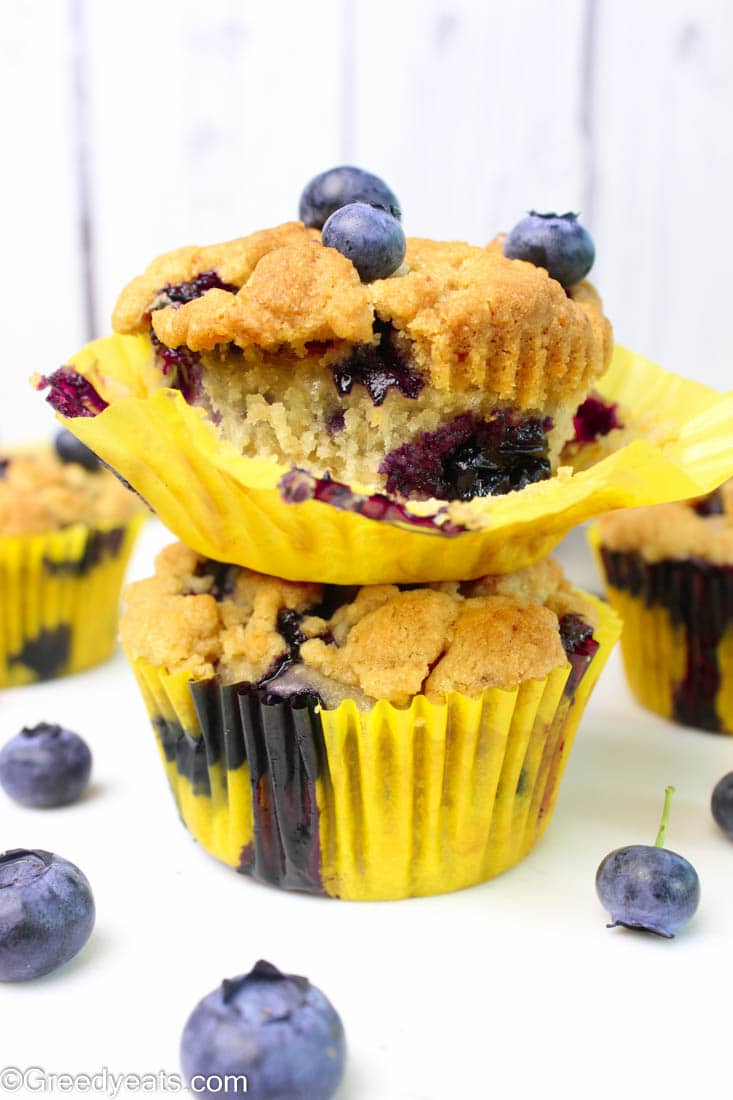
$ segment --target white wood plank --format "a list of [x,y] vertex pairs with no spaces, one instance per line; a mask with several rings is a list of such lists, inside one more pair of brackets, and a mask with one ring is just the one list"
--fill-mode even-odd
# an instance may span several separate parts
[[26,381],[30,373],[52,371],[84,341],[81,258],[77,209],[76,140],[72,109],[72,40],[67,4],[37,0],[11,0],[3,6],[3,26],[0,38],[0,91],[3,163],[0,175],[0,233],[3,255],[0,265],[0,295],[4,316],[2,362],[0,373],[0,442],[45,436],[55,430],[51,411]]
[[342,52],[344,12],[338,0],[320,0],[304,5],[277,0],[266,3],[211,0],[204,5],[192,0],[127,0],[125,4],[92,4],[87,1],[92,41],[93,121],[101,328],[106,329],[112,305],[122,285],[162,250],[188,243],[207,243],[232,237],[296,217],[301,186],[316,172],[341,160],[344,70]]
[[729,135],[733,96],[733,6],[722,0],[616,0],[599,4],[594,91],[594,111],[597,191],[594,230],[598,250],[597,279],[619,340],[649,355],[670,369],[727,390],[733,386],[729,332],[733,245],[733,144]]
[[529,209],[578,209],[584,190],[584,145],[580,122],[583,0],[517,0],[512,4],[463,0],[395,4],[389,0],[354,0],[356,45],[353,144],[355,160],[384,175],[402,199],[406,231],[413,235],[469,239],[481,244],[502,229],[508,229]]

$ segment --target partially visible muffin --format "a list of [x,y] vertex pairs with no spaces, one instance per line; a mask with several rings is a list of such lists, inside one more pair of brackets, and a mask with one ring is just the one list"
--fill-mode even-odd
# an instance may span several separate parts
[[62,462],[51,445],[39,445],[0,449],[0,536],[33,535],[62,529],[77,524],[88,526],[111,522],[124,523],[140,512],[140,502],[117,478],[98,464],[93,470],[75,461]]
[[119,595],[127,562],[145,512],[141,502],[68,432],[59,434],[56,450],[48,445],[0,448],[0,687],[28,683],[86,669],[109,656],[115,645]]
[[628,680],[637,699],[655,712],[681,723],[713,731],[733,732],[733,479],[709,495],[684,502],[620,511],[601,518],[595,535],[610,602],[623,617],[622,651]]
[[414,500],[463,500],[519,489],[554,472],[563,445],[574,436],[572,417],[610,361],[611,330],[594,289],[585,281],[567,289],[533,263],[505,258],[500,237],[486,247],[408,238],[405,262],[391,277],[363,284],[352,262],[338,251],[322,246],[319,232],[296,221],[216,246],[179,249],[160,257],[122,292],[112,319],[118,333],[151,332],[153,353],[167,384],[180,389],[188,402],[204,407],[221,436],[244,454],[306,469],[309,473]]

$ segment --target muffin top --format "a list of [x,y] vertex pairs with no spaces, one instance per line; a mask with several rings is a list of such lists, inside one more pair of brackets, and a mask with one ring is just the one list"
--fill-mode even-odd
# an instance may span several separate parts
[[315,692],[329,709],[350,697],[365,709],[381,698],[403,707],[418,693],[437,701],[453,690],[472,696],[489,687],[511,689],[529,679],[541,679],[568,660],[563,644],[563,622],[583,617],[590,637],[594,614],[587,601],[567,584],[558,565],[549,559],[510,575],[400,589],[392,585],[345,587],[291,582],[208,560],[179,543],[166,547],[157,557],[155,576],[130,585],[124,594],[127,606],[121,621],[121,640],[129,654],[172,672],[187,671],[195,680],[219,676],[223,683],[250,682],[280,696]]
[[113,314],[114,329],[125,334],[145,331],[151,326],[158,341],[171,348],[183,345],[196,352],[232,344],[243,351],[243,362],[259,362],[263,354],[286,351],[296,358],[332,363],[349,354],[353,345],[376,344],[375,322],[389,323],[400,333],[414,365],[438,391],[491,390],[498,398],[530,408],[586,392],[607,367],[612,349],[611,329],[594,288],[586,280],[567,291],[542,268],[503,256],[501,237],[485,246],[409,238],[404,263],[392,277],[363,284],[352,262],[336,250],[322,245],[319,231],[295,221],[215,246],[179,248],[158,258],[123,290]]
[[141,507],[138,499],[105,469],[89,470],[77,462],[61,462],[50,445],[41,444],[36,446],[0,450],[0,534],[13,536],[45,533],[78,523],[92,525],[100,523],[123,521],[133,516]]
[[602,545],[612,551],[639,553],[644,560],[650,563],[672,559],[702,558],[716,564],[733,565],[733,478],[707,496],[686,501],[619,511],[605,515],[599,520],[599,531]]

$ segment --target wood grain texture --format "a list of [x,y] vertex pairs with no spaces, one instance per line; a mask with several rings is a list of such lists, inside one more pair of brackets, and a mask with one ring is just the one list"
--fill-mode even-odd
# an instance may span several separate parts
[[266,3],[211,0],[203,5],[193,0],[126,0],[125,5],[89,4],[92,40],[93,132],[95,147],[95,211],[99,245],[101,324],[105,328],[118,290],[159,252],[183,244],[223,240],[296,216],[301,183],[325,166],[341,159],[343,68],[340,49],[343,33],[343,14],[338,0],[320,0],[315,6],[272,0]]
[[733,254],[733,145],[730,119],[733,106],[733,73],[730,62],[733,39],[733,6],[721,0],[616,0],[599,4],[595,47],[593,123],[597,189],[593,229],[599,257],[594,274],[619,339],[654,358],[668,368],[726,390],[732,388],[731,351],[727,334],[733,278],[730,259]]
[[581,127],[581,84],[584,6],[582,0],[557,0],[552,5],[529,0],[516,0],[512,4],[476,3],[471,0],[427,0],[420,4],[397,4],[384,0],[354,0],[356,31],[353,147],[355,159],[385,174],[402,199],[407,231],[415,235],[468,239],[480,244],[512,224],[529,209],[576,209],[585,188],[584,142]]
[[27,382],[30,373],[54,370],[84,340],[83,271],[77,187],[77,134],[73,104],[74,39],[69,7],[64,3],[49,4],[46,0],[14,1],[3,6],[3,24],[0,36],[0,80],[2,171],[0,175],[0,240],[3,246],[0,267],[0,294],[3,305],[4,330],[0,382],[0,440],[16,440],[53,431],[52,413]]
[[5,0],[0,51],[3,145],[13,159],[0,177],[3,243],[8,260],[0,268],[1,288],[13,314],[0,381],[0,437],[28,436],[49,428],[48,412],[25,384],[27,373],[55,366],[93,332],[106,332],[113,303],[121,286],[160,251],[185,243],[220,240],[295,216],[300,189],[311,175],[337,162],[358,162],[384,175],[401,197],[408,233],[483,242],[530,209],[580,209],[596,238],[598,258],[594,274],[619,338],[670,368],[729,389],[728,302],[731,292],[733,153],[729,119],[733,108],[733,7],[724,0],[526,0],[312,0],[306,5],[284,0],[127,0],[123,5],[80,0]]

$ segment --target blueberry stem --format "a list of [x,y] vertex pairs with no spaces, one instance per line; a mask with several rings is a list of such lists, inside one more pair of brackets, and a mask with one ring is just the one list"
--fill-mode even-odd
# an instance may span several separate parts
[[675,786],[667,786],[665,789],[665,799],[662,816],[659,829],[655,843],[655,847],[663,848],[665,843],[672,798],[675,791]]

